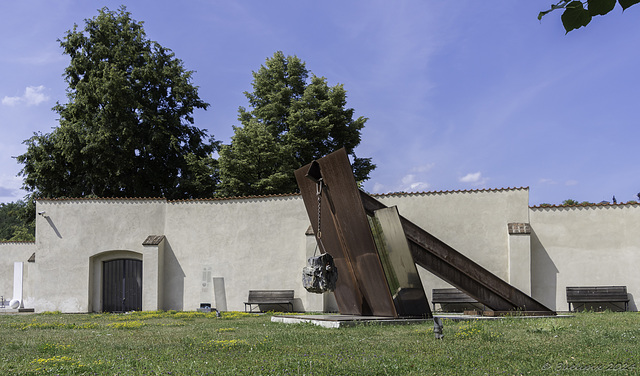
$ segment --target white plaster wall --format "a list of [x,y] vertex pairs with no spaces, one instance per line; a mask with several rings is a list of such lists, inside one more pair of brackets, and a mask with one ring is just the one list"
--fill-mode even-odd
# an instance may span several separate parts
[[530,208],[532,234],[532,296],[551,308],[557,310],[567,310],[566,293],[566,286],[591,286],[626,285],[631,297],[630,310],[637,310],[637,300],[640,295],[640,274],[637,269],[640,264],[640,205],[601,205],[584,207]]
[[[165,235],[162,298],[162,309],[194,310],[207,297],[202,295],[202,269],[210,266],[213,277],[223,277],[228,310],[243,310],[249,289],[293,289],[298,300],[296,310],[322,311],[324,301],[302,289],[301,272],[314,245],[305,234],[309,224],[302,198],[294,195],[257,198],[182,201],[113,199],[109,200],[39,200],[36,211],[46,211],[46,216],[36,217],[36,243],[0,243],[0,294],[12,295],[13,277],[13,262],[27,260],[35,250],[36,263],[25,263],[25,307],[41,311],[86,312],[99,303],[95,286],[99,282],[89,260],[99,260],[113,250],[144,255],[142,243],[148,235]],[[565,208],[528,208],[528,189],[512,189],[388,195],[376,197],[387,206],[397,205],[401,214],[506,281],[518,281],[508,272],[528,267],[509,265],[508,222],[531,223],[530,268],[532,297],[553,309],[566,310],[565,287],[585,285],[626,285],[633,298],[640,293],[640,274],[635,271],[640,260],[640,235],[637,228],[640,218],[640,205],[617,205]],[[421,277],[428,296],[433,288],[447,287],[445,282],[421,269]],[[520,243],[527,236],[518,235],[519,263],[527,263],[527,246]],[[636,309],[635,299],[630,308]]]
[[[527,188],[467,191],[435,192],[412,194],[377,196],[378,200],[388,206],[397,205],[400,214],[502,279],[509,282],[508,231],[507,224],[513,222],[524,223],[529,222],[528,201],[529,192]],[[422,282],[429,299],[433,288],[450,287],[446,282],[419,267]]]
[[161,235],[164,231],[164,215],[166,208],[166,200],[156,200],[102,199],[98,200],[84,199],[82,200],[38,200],[37,205],[37,212],[45,211],[45,216],[38,215],[36,219],[36,261],[38,273],[32,276],[35,287],[36,298],[32,303],[36,311],[88,312],[91,307],[91,276],[90,257],[109,251],[127,251],[143,253],[142,243],[148,235]]
[[531,238],[530,234],[515,234],[509,235],[508,250],[509,277],[506,281],[526,294],[531,296],[531,285],[532,281],[531,272]]
[[[228,310],[242,310],[250,289],[293,289],[297,299],[296,310],[320,311],[327,303],[314,294],[307,293],[301,285],[301,272],[313,247],[305,233],[309,224],[302,197],[294,195],[272,197],[182,201],[110,199],[84,200],[39,200],[37,210],[47,214],[37,218],[36,267],[39,272],[30,274],[29,281],[35,285],[32,306],[38,311],[87,312],[100,306],[98,265],[90,262],[118,254],[114,251],[144,254],[142,243],[148,235],[165,235],[163,257],[161,309],[194,310],[202,303],[215,303],[214,296],[203,296],[202,273],[204,268],[211,268],[211,277],[223,277]],[[528,222],[528,189],[508,189],[504,190],[445,192],[377,197],[387,206],[397,205],[401,214],[499,276],[508,280],[508,245],[507,222]],[[428,296],[432,288],[447,287],[446,283],[422,270],[421,275]],[[209,288],[207,293],[211,295],[215,289]]]
[[200,201],[168,202],[166,230],[164,304],[166,309],[195,310],[202,301],[202,268],[211,267],[213,277],[223,277],[228,310],[243,310],[250,289],[293,289],[298,299],[295,310],[321,310],[322,306],[302,288],[301,273],[306,261],[306,231],[309,225],[302,198],[298,196],[279,196],[275,197]]
[[[0,296],[3,296],[5,300],[11,300],[13,293],[14,271],[14,262],[24,262],[23,287],[23,300],[29,302],[33,297],[33,286],[29,282],[29,275],[35,274],[35,264],[26,262],[36,250],[36,245],[32,242],[0,242]],[[27,308],[33,308],[26,305],[24,306]]]

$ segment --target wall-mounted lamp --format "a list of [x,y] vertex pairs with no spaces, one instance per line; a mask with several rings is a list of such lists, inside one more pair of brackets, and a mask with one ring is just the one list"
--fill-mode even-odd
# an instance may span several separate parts
[[42,211],[38,212],[38,215],[45,217],[46,217],[46,211]]

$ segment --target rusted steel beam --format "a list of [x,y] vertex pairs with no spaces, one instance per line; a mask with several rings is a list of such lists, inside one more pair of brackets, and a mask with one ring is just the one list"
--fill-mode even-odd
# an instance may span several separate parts
[[[512,311],[517,310],[546,312],[551,315],[556,313],[506,282],[405,218],[401,216],[402,225],[416,263],[435,275],[468,294],[494,311]],[[366,212],[371,213],[386,207],[385,205],[364,192],[360,191],[361,200]]]
[[[311,224],[317,237],[321,235],[321,244],[333,256],[339,275],[335,292],[336,300],[341,314],[373,315],[387,317],[398,317],[377,252],[367,217],[361,202],[358,188],[353,175],[346,151],[341,149],[295,171],[296,180],[300,189]],[[318,226],[317,187],[315,180],[322,178],[323,185],[321,197],[320,232]],[[311,178],[307,176],[310,171]]]

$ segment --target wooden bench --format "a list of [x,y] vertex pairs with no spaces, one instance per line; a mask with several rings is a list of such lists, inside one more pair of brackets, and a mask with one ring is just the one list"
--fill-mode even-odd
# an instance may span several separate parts
[[433,311],[435,311],[435,304],[440,304],[442,308],[446,304],[480,304],[477,300],[469,296],[465,293],[461,291],[456,288],[443,288],[441,289],[432,289],[432,297]]
[[[247,301],[245,303],[245,312],[253,312],[253,305],[257,306],[259,311],[261,305],[276,305],[284,308],[288,307],[289,311],[293,311],[294,290],[250,290]],[[249,311],[246,310],[248,306]]]
[[624,303],[624,311],[627,311],[629,299],[626,286],[592,286],[588,287],[566,287],[566,296],[569,307],[569,311],[576,311],[581,304],[584,308],[589,303],[609,303],[618,308],[623,309],[615,303]]

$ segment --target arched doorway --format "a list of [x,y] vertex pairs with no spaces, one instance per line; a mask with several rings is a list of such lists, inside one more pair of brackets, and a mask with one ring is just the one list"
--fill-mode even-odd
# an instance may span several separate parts
[[102,310],[105,312],[119,312],[138,311],[142,310],[142,261],[134,259],[115,259],[103,262],[102,279]]

